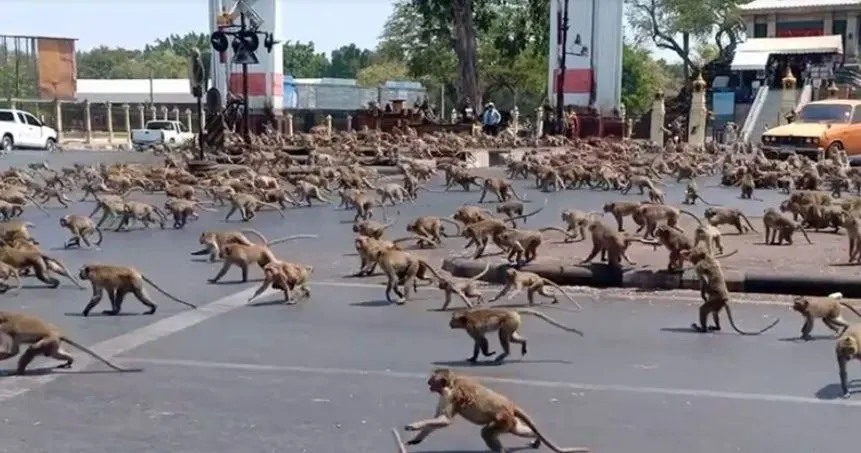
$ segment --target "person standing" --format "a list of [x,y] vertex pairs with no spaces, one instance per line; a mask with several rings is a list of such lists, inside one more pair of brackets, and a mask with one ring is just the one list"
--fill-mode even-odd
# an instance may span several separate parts
[[481,121],[484,133],[495,136],[498,132],[499,125],[501,122],[501,114],[496,108],[494,102],[488,102],[485,106],[485,108],[481,116]]

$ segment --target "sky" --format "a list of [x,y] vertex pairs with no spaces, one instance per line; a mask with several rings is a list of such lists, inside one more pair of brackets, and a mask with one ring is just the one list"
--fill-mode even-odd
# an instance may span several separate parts
[[[0,0],[2,4],[2,28],[0,34],[78,38],[77,49],[86,50],[103,45],[111,47],[142,48],[147,44],[174,33],[203,32],[208,30],[208,0]],[[313,41],[317,50],[328,53],[351,42],[362,48],[374,48],[387,18],[392,11],[395,0],[276,0],[281,2],[284,29],[280,39],[305,42]],[[664,51],[658,56],[669,59],[673,58]]]

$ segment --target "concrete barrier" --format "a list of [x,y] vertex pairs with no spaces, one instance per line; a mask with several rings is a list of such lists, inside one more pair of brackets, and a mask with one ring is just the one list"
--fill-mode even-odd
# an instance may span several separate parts
[[[693,269],[682,272],[671,272],[663,269],[643,268],[630,268],[614,269],[603,263],[594,263],[586,265],[567,265],[533,264],[522,266],[519,270],[533,272],[560,285],[606,288],[610,287],[655,290],[689,289],[697,291],[700,287],[700,283]],[[724,274],[728,289],[733,292],[823,296],[836,292],[842,292],[846,298],[861,298],[861,279],[784,274],[747,273],[738,271],[726,270]],[[449,258],[444,261],[442,268],[456,277],[469,278],[479,274],[484,268],[486,263],[465,258]],[[493,283],[504,283],[505,273],[512,265],[499,263],[491,266],[481,280]]]

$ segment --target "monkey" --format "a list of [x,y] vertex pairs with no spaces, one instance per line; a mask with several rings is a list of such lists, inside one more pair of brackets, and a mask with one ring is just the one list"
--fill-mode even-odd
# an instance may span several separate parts
[[643,238],[647,238],[653,236],[655,228],[657,227],[659,221],[665,219],[666,225],[681,232],[685,232],[678,226],[679,215],[684,214],[695,219],[699,223],[698,217],[688,211],[665,205],[651,204],[643,204],[634,211],[632,217],[640,226],[636,232],[646,229],[643,234]]
[[312,206],[311,200],[315,199],[323,203],[332,203],[325,195],[323,189],[306,181],[299,181],[295,184],[294,197],[299,203],[305,202],[309,208]]
[[369,220],[373,215],[373,207],[380,207],[382,211],[384,220],[386,217],[386,208],[385,204],[375,198],[371,195],[363,192],[356,195],[352,200],[356,213],[353,222],[358,222],[360,218],[363,220]]
[[285,218],[284,212],[278,205],[262,201],[255,196],[250,194],[238,193],[230,197],[231,207],[226,216],[224,221],[228,222],[235,212],[239,211],[242,221],[246,222],[251,220],[262,207],[269,207],[277,211],[280,215],[282,219]]
[[784,241],[789,245],[793,245],[792,236],[795,231],[801,231],[808,243],[812,244],[806,232],[802,226],[773,208],[769,208],[764,211],[763,220],[765,232],[765,243],[769,245],[781,245]]
[[716,227],[725,224],[735,226],[741,235],[747,232],[746,228],[742,223],[742,218],[752,232],[759,233],[753,226],[748,218],[738,208],[724,207],[712,207],[704,209],[704,217],[709,224]]
[[518,333],[522,322],[521,315],[528,315],[537,317],[558,328],[584,336],[582,331],[563,325],[549,316],[536,310],[528,308],[511,309],[507,308],[478,308],[474,309],[463,310],[453,313],[449,323],[450,329],[464,329],[474,342],[472,357],[465,359],[471,363],[476,363],[480,352],[486,357],[494,355],[495,351],[489,351],[489,343],[485,335],[497,330],[503,353],[495,357],[494,362],[501,363],[510,353],[510,343],[521,344],[521,355],[527,354],[527,339]]
[[719,254],[723,255],[724,251],[721,239],[722,238],[720,230],[713,226],[707,223],[702,223],[695,229],[694,236],[694,245],[702,243],[708,250],[710,254],[713,254],[716,249]]
[[247,283],[249,267],[252,263],[257,263],[261,270],[268,264],[277,260],[271,250],[265,245],[254,244],[248,245],[237,243],[225,244],[220,250],[219,257],[223,259],[224,263],[216,276],[208,280],[211,283],[217,283],[227,272],[232,266],[236,266],[240,268],[242,274],[241,283]]
[[836,358],[839,370],[839,375],[840,383],[843,394],[842,398],[850,398],[851,394],[849,390],[846,366],[849,361],[856,359],[861,360],[861,324],[854,324],[844,331],[836,341],[835,348]]
[[566,224],[566,230],[568,234],[565,239],[565,243],[578,238],[578,231],[580,240],[585,240],[585,231],[590,221],[595,221],[595,218],[604,214],[601,212],[587,212],[589,213],[574,209],[567,209],[562,211],[561,216],[562,221]]
[[451,303],[452,298],[452,294],[457,294],[468,308],[472,308],[472,303],[469,299],[476,299],[476,304],[481,304],[483,301],[483,296],[475,289],[474,283],[487,273],[490,268],[490,264],[486,263],[484,269],[478,274],[470,278],[462,284],[458,284],[454,281],[449,279],[439,279],[437,288],[444,291],[445,299],[440,311],[445,311]]
[[657,189],[649,189],[648,195],[650,202],[657,204],[665,204],[665,195],[662,190],[655,188]]
[[123,212],[123,216],[115,231],[127,230],[130,222],[134,220],[143,222],[145,228],[149,228],[149,223],[158,223],[163,230],[165,226],[166,218],[164,213],[157,207],[151,204],[133,201],[129,201],[124,204]]
[[634,239],[626,236],[612,229],[600,221],[596,220],[589,222],[588,229],[593,243],[593,247],[589,254],[581,263],[584,264],[588,263],[597,256],[600,251],[601,259],[607,261],[609,266],[616,268],[620,268],[622,258],[630,264],[634,264],[627,256],[626,251],[630,244]]
[[[524,208],[524,204],[519,201],[508,201],[497,205],[496,212],[500,214],[504,214],[509,220],[514,217],[523,215]],[[512,227],[516,229],[516,222],[511,219]],[[524,218],[524,224],[526,221]]]
[[604,213],[612,213],[618,225],[618,232],[624,232],[623,223],[623,218],[626,216],[632,216],[643,204],[639,202],[618,201],[614,202],[611,202],[604,204],[603,209]]
[[415,205],[415,201],[408,190],[399,184],[395,183],[390,183],[377,187],[373,187],[380,199],[379,204],[381,205],[388,201],[394,206],[398,203],[403,203],[406,199]]
[[214,209],[203,207],[200,202],[196,201],[178,198],[168,198],[165,202],[164,206],[165,210],[173,216],[174,221],[173,228],[178,229],[184,228],[189,219],[197,220],[199,217],[195,210],[195,208],[210,212],[218,212]]
[[800,313],[805,319],[801,331],[801,339],[808,341],[812,339],[810,333],[813,328],[814,319],[821,319],[826,326],[835,332],[837,336],[841,335],[845,332],[849,325],[842,316],[841,310],[841,306],[851,311],[861,318],[861,312],[845,302],[839,301],[842,297],[842,293],[831,293],[827,298],[813,298],[802,296],[795,297],[793,301],[792,309]]
[[746,172],[742,177],[739,183],[741,188],[741,192],[740,199],[749,199],[757,201],[765,201],[763,200],[752,196],[755,188],[755,182],[751,173]]
[[[442,279],[438,272],[424,260],[401,250],[393,249],[377,250],[376,260],[388,279],[385,293],[388,301],[397,304],[402,305],[410,298],[412,290],[416,288],[416,279],[428,280],[425,276],[425,271],[430,271],[438,281]],[[404,292],[400,291],[397,285],[401,282],[404,287]],[[391,292],[396,293],[397,299],[392,299]]]
[[534,298],[535,292],[547,298],[552,299],[552,304],[558,303],[557,296],[546,292],[545,285],[551,285],[560,292],[580,309],[580,304],[576,301],[558,285],[550,280],[542,277],[536,273],[521,271],[512,268],[508,268],[505,273],[505,287],[493,298],[488,303],[492,303],[498,300],[506,294],[511,293],[507,299],[510,300],[525,288],[527,289],[527,298],[530,306],[535,304]]
[[54,199],[65,208],[69,207],[68,203],[73,201],[68,198],[66,194],[59,189],[52,187],[42,187],[36,196],[41,198],[40,203],[44,204],[48,202],[52,198]]
[[155,313],[157,307],[146,293],[143,282],[147,283],[154,287],[157,291],[174,301],[194,309],[198,306],[177,298],[164,290],[135,268],[127,266],[98,264],[86,264],[79,271],[79,279],[91,281],[93,295],[82,312],[82,316],[88,316],[90,312],[102,299],[104,292],[107,292],[112,306],[112,310],[104,310],[102,314],[115,316],[119,314],[125,296],[129,293],[134,294],[138,300],[149,309],[143,314],[150,315]]
[[681,270],[684,266],[684,258],[682,254],[683,251],[690,251],[694,246],[694,242],[683,233],[666,225],[660,225],[655,229],[654,236],[658,239],[659,243],[665,247],[669,252],[669,258],[667,270],[670,271]]
[[[488,241],[492,238],[498,247],[504,250],[508,248],[499,243],[497,235],[508,229],[508,227],[505,222],[534,215],[541,211],[542,207],[530,213],[520,216],[512,217],[506,220],[491,218],[471,223],[467,223],[462,232],[462,236],[470,239],[464,248],[468,248],[474,244],[476,247],[476,252],[473,258],[477,259],[482,256],[486,248]],[[546,198],[544,203],[545,207],[548,201]]]
[[542,232],[552,230],[561,232],[567,236],[567,231],[556,227],[546,227],[538,231],[517,229],[511,228],[495,233],[493,239],[495,244],[500,247],[509,252],[507,259],[510,262],[514,261],[520,265],[526,264],[533,261],[537,256],[537,250],[543,241]]
[[465,169],[453,168],[451,170],[446,172],[446,178],[449,180],[446,185],[445,190],[447,191],[455,184],[459,184],[466,192],[470,191],[471,186],[474,185],[477,187],[484,188],[483,184],[478,183],[478,180],[483,179],[482,177],[468,173]]
[[621,194],[627,194],[636,185],[639,189],[639,195],[645,195],[645,189],[652,191],[658,190],[655,183],[650,178],[646,176],[637,175],[633,175],[628,178],[627,182],[621,190]]
[[16,282],[16,286],[14,289],[14,293],[18,293],[22,287],[22,280],[16,268],[4,262],[0,261],[0,280],[3,280],[0,284],[0,294],[4,294],[11,289],[7,282],[13,278]]
[[19,217],[23,212],[24,205],[15,203],[11,203],[4,200],[0,200],[0,215],[2,215],[4,221],[8,221],[12,218]]
[[41,281],[47,284],[52,288],[57,288],[61,282],[49,274],[53,271],[70,279],[77,287],[84,289],[81,285],[68,271],[63,263],[42,253],[37,249],[23,249],[7,245],[0,245],[0,260],[16,269],[20,274],[32,270],[33,274]]
[[33,359],[40,355],[64,361],[65,362],[55,368],[62,369],[71,368],[75,358],[61,348],[61,344],[66,343],[84,352],[118,372],[139,372],[143,369],[122,368],[118,366],[86,347],[68,337],[56,326],[35,316],[7,311],[0,311],[0,342],[3,350],[0,354],[0,360],[9,359],[19,354],[21,343],[30,345],[19,358],[16,373],[20,375],[25,374],[27,366],[31,363]]
[[465,205],[456,209],[454,213],[451,217],[453,220],[459,222],[464,225],[468,225],[479,221],[491,219],[495,217],[488,210],[475,206]]
[[261,200],[268,203],[277,203],[281,209],[285,209],[288,207],[288,203],[293,206],[299,206],[299,202],[292,198],[288,190],[284,188],[270,188],[272,189],[267,189],[261,192]]
[[283,261],[271,262],[263,267],[264,275],[264,281],[247,302],[250,303],[267,289],[271,286],[276,289],[282,290],[284,297],[284,302],[288,305],[296,304],[297,300],[292,296],[291,292],[298,287],[300,293],[298,297],[303,298],[311,297],[310,291],[307,286],[307,281],[313,271],[313,266],[307,265],[301,265]]
[[32,237],[28,229],[36,226],[32,223],[27,221],[14,220],[12,221],[0,222],[0,241],[11,243],[17,240],[23,240],[38,245],[39,241]]
[[[460,224],[450,219],[433,216],[422,216],[417,218],[411,223],[407,224],[406,231],[419,236],[424,236],[432,239],[435,244],[442,244],[441,236],[449,237],[446,233],[442,224],[444,222],[455,226],[458,237],[461,233],[461,228]],[[424,246],[425,242],[420,242],[420,246]]]
[[479,203],[483,203],[488,192],[489,191],[496,195],[499,202],[507,202],[512,196],[520,201],[526,201],[518,195],[512,184],[503,178],[486,178],[482,187],[483,188]]
[[843,226],[847,233],[849,245],[848,249],[849,256],[848,263],[851,264],[861,262],[861,218],[856,214],[850,213],[845,217]]
[[393,428],[392,427],[391,431],[393,435],[398,449],[398,453],[408,453],[404,446],[403,442],[397,429]]
[[199,238],[199,243],[207,247],[199,251],[190,253],[195,256],[204,255],[209,255],[209,261],[214,262],[218,256],[222,247],[227,244],[232,243],[239,243],[250,246],[254,244],[245,235],[244,233],[252,234],[265,244],[269,243],[266,237],[258,231],[253,229],[245,229],[237,231],[205,231]]
[[407,240],[413,239],[413,237],[405,237],[391,241],[380,239],[376,239],[366,236],[360,235],[355,238],[354,246],[360,258],[360,268],[353,276],[357,277],[362,276],[371,276],[377,265],[377,256],[379,251],[390,249],[399,249],[397,243]]
[[507,397],[484,386],[472,378],[460,375],[447,368],[433,369],[427,384],[431,392],[439,394],[439,400],[434,418],[410,423],[403,428],[407,431],[418,431],[417,435],[405,444],[410,445],[417,445],[434,431],[447,427],[451,424],[455,416],[459,415],[473,424],[482,426],[481,436],[488,448],[493,452],[502,453],[506,451],[499,439],[499,434],[508,433],[524,438],[535,439],[529,446],[536,449],[543,443],[556,453],[588,453],[588,448],[561,448],[544,436],[529,415]]
[[66,215],[60,218],[59,222],[60,226],[68,229],[73,236],[64,243],[64,248],[69,248],[75,246],[80,248],[82,239],[88,248],[94,246],[87,237],[94,233],[98,235],[97,240],[94,242],[97,247],[103,242],[103,234],[92,219],[86,216],[85,215]]
[[[724,275],[718,261],[703,248],[694,248],[694,249],[682,252],[683,257],[693,263],[700,282],[700,293],[703,303],[699,309],[699,325],[695,323],[691,325],[694,330],[701,333],[721,330],[719,314],[721,310],[725,308],[732,328],[741,335],[759,335],[771,329],[780,322],[779,318],[758,332],[751,332],[743,331],[737,327],[734,321],[729,303],[730,299],[730,293],[727,287]],[[707,326],[707,320],[710,312],[715,326]]]
[[683,199],[682,203],[684,204],[695,205],[697,200],[701,201],[705,204],[709,206],[715,206],[702,198],[699,193],[697,183],[693,180],[689,180],[686,188],[684,201]]
[[384,224],[374,221],[366,220],[353,225],[352,231],[360,235],[371,237],[375,239],[381,239],[385,233],[385,230],[393,225],[397,221],[393,220]]

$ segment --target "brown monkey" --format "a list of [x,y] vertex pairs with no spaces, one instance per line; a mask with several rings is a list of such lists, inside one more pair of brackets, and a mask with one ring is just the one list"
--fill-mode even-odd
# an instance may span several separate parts
[[284,302],[289,305],[297,304],[297,300],[292,296],[291,292],[298,287],[300,293],[298,297],[303,298],[311,297],[310,291],[307,286],[307,282],[313,270],[313,266],[307,265],[303,265],[282,261],[275,261],[268,264],[263,268],[264,274],[264,281],[254,294],[248,300],[249,304],[271,286],[276,289],[280,289],[284,295]]
[[146,293],[143,282],[147,283],[154,287],[157,291],[174,301],[195,309],[197,306],[177,298],[164,290],[135,268],[127,266],[98,264],[87,264],[79,270],[79,279],[90,281],[92,288],[92,296],[82,313],[83,316],[88,316],[89,312],[101,301],[103,294],[107,292],[113,309],[102,311],[106,315],[118,315],[125,296],[129,293],[134,294],[138,300],[148,308],[145,314],[150,315],[154,314],[157,307]]
[[[442,224],[443,222],[451,224],[455,226],[457,230],[457,235],[461,235],[461,228],[460,224],[452,220],[435,216],[422,216],[417,218],[411,223],[407,224],[406,231],[413,234],[430,238],[437,244],[441,244],[441,236],[449,237],[446,233]],[[420,246],[424,246],[424,242],[420,242]]]
[[27,250],[3,244],[0,248],[0,260],[16,269],[20,273],[32,271],[35,276],[41,281],[53,288],[59,287],[60,282],[50,274],[51,271],[55,271],[68,278],[79,287],[83,288],[78,281],[71,276],[60,261],[43,254],[38,250],[27,249]]
[[134,201],[129,201],[124,204],[122,212],[122,217],[115,231],[127,230],[131,220],[139,221],[143,223],[145,228],[149,228],[149,223],[158,223],[163,230],[165,228],[166,216],[163,211],[156,206],[151,204]]
[[189,220],[197,220],[199,217],[196,211],[196,208],[209,212],[217,212],[217,210],[202,206],[202,203],[197,201],[178,198],[168,198],[164,205],[165,210],[173,217],[174,221],[173,228],[178,229],[184,228]]
[[657,189],[649,189],[648,195],[650,202],[657,204],[665,204],[665,194],[662,190],[655,188]]
[[604,214],[600,212],[585,212],[575,209],[567,209],[562,211],[561,218],[566,226],[566,230],[568,234],[565,240],[567,242],[578,238],[578,231],[580,240],[585,240],[586,236],[585,231],[590,222],[597,221],[596,217],[602,216]]
[[861,360],[861,324],[855,324],[846,329],[837,340],[835,346],[836,357],[839,370],[839,376],[841,388],[843,392],[843,398],[849,398],[851,394],[848,387],[848,383],[846,366],[849,361],[856,359]]
[[484,269],[478,274],[470,278],[465,282],[461,284],[449,279],[439,279],[438,284],[438,288],[444,291],[444,295],[445,299],[440,311],[445,311],[451,303],[452,298],[452,294],[457,294],[468,308],[473,308],[470,299],[476,299],[476,304],[481,304],[483,301],[483,297],[474,285],[477,281],[489,271],[490,264],[486,263]]
[[658,240],[669,252],[668,265],[667,270],[671,271],[680,270],[684,267],[684,258],[682,252],[691,250],[694,246],[694,242],[683,233],[666,225],[660,225],[655,230],[654,235]]
[[739,183],[741,188],[741,192],[740,199],[751,199],[757,201],[763,201],[763,200],[752,196],[755,188],[755,182],[753,177],[751,173],[746,172],[742,177]]
[[804,228],[798,223],[789,218],[773,208],[769,208],[764,211],[763,220],[765,232],[765,243],[769,245],[781,245],[784,241],[789,245],[793,245],[792,236],[795,231],[801,231],[808,243],[812,244]]
[[632,217],[639,226],[637,232],[645,229],[643,234],[643,238],[647,238],[653,236],[655,228],[658,226],[659,221],[664,220],[668,226],[681,232],[684,232],[678,225],[679,218],[680,214],[685,214],[693,218],[699,223],[698,217],[688,211],[665,205],[653,204],[643,204],[635,210]]
[[35,316],[7,311],[0,311],[0,342],[3,350],[0,354],[0,360],[12,358],[19,353],[21,344],[30,344],[19,359],[16,372],[24,375],[27,367],[33,359],[40,355],[66,361],[62,364],[56,368],[71,368],[75,358],[61,348],[61,343],[67,343],[95,358],[116,371],[123,372],[138,372],[142,369],[131,369],[119,367],[88,348],[68,338],[58,327]]
[[382,224],[378,222],[370,220],[366,220],[354,224],[352,228],[353,232],[363,236],[367,236],[376,239],[381,239],[385,232],[385,230],[395,224],[396,220]]
[[392,432],[398,449],[398,453],[408,453],[405,448],[402,440],[397,429],[393,428],[392,427],[391,432]]
[[716,227],[722,225],[731,225],[736,227],[740,234],[745,234],[747,231],[744,225],[742,225],[742,219],[746,223],[748,228],[753,232],[757,232],[747,217],[738,208],[724,207],[712,207],[704,209],[704,217],[709,224]]
[[555,295],[547,293],[545,285],[552,286],[578,307],[578,309],[582,308],[564,289],[552,281],[532,272],[520,271],[512,268],[508,268],[505,274],[505,287],[493,298],[488,303],[492,303],[498,300],[506,294],[511,293],[507,299],[510,300],[525,288],[527,289],[527,297],[529,305],[535,305],[534,296],[537,293],[547,298],[552,299],[552,304],[558,303],[558,299]]
[[[437,280],[443,279],[438,272],[424,260],[404,251],[393,249],[385,249],[377,252],[376,260],[388,279],[385,293],[388,301],[398,304],[403,304],[410,298],[412,291],[417,288],[417,279],[428,281],[424,273],[429,270]],[[403,292],[397,287],[400,283],[405,287]],[[393,300],[391,296],[392,291],[399,297]]]
[[[506,218],[510,219],[514,217],[523,215],[524,208],[524,204],[519,201],[508,201],[498,205],[496,209],[496,213],[505,215]],[[516,223],[512,220],[512,227],[516,227]],[[524,221],[525,224],[525,218]]]
[[4,200],[0,200],[0,216],[2,216],[3,221],[7,221],[12,218],[20,216],[23,212],[24,205],[9,202]]
[[0,222],[0,240],[11,243],[16,240],[23,240],[31,242],[34,244],[39,244],[39,242],[33,238],[28,229],[34,227],[34,224],[28,221],[12,220],[13,221]]
[[[716,258],[712,256],[703,248],[695,248],[689,251],[682,252],[683,256],[694,264],[694,268],[700,280],[700,292],[703,302],[699,310],[699,324],[692,324],[693,329],[702,333],[721,330],[719,314],[721,310],[725,308],[732,328],[741,335],[759,335],[771,329],[780,322],[779,318],[758,332],[746,332],[738,328],[734,322],[729,303],[730,299],[730,294],[720,265]],[[714,326],[707,326],[708,314],[711,314],[714,322]]]
[[464,329],[474,342],[473,355],[466,360],[471,363],[476,363],[480,351],[485,357],[494,355],[496,351],[490,351],[486,334],[497,331],[503,352],[495,358],[494,362],[501,363],[510,353],[510,343],[521,344],[521,355],[525,355],[527,351],[527,339],[518,333],[522,322],[521,315],[528,315],[537,317],[561,329],[583,336],[582,331],[563,325],[549,316],[536,310],[527,308],[514,309],[506,308],[478,308],[474,309],[463,310],[453,313],[449,323],[450,329]]
[[238,193],[230,197],[231,207],[224,219],[225,223],[232,217],[235,212],[239,211],[242,221],[250,221],[262,207],[269,207],[277,211],[283,219],[285,216],[283,211],[277,204],[265,202],[250,194]]
[[848,263],[861,263],[861,218],[855,213],[850,213],[845,217],[844,224],[844,228],[847,233],[849,244],[848,248],[849,258]]
[[396,239],[391,241],[380,239],[376,239],[366,236],[360,235],[355,238],[354,246],[360,258],[360,269],[352,276],[368,276],[372,274],[377,265],[377,257],[380,251],[391,249],[400,249],[397,244],[403,241],[414,239],[412,236]]
[[635,186],[639,188],[639,194],[644,196],[646,188],[650,191],[657,191],[656,183],[652,181],[649,177],[640,175],[633,175],[628,178],[627,183],[622,187],[621,192],[623,194],[627,194]]
[[606,203],[603,208],[604,213],[612,213],[618,225],[618,232],[624,232],[623,223],[623,218],[627,216],[633,216],[636,211],[643,205],[641,202],[617,201]]
[[509,433],[522,438],[536,439],[529,445],[533,448],[538,448],[542,442],[556,453],[572,453],[589,452],[587,448],[561,448],[544,436],[529,415],[507,397],[484,386],[472,378],[456,374],[451,369],[442,368],[433,370],[427,383],[431,392],[439,394],[439,400],[434,418],[418,421],[405,426],[405,431],[420,431],[417,435],[405,444],[410,445],[418,445],[432,432],[449,426],[457,415],[476,425],[482,426],[481,436],[488,448],[493,452],[502,453],[506,451],[499,439],[500,434]]
[[0,294],[5,294],[10,288],[7,282],[14,278],[16,282],[16,286],[14,290],[15,293],[19,292],[22,287],[22,280],[16,268],[4,262],[0,261],[0,280],[3,280],[0,284]]
[[456,209],[454,213],[451,217],[452,219],[461,223],[464,225],[468,225],[480,221],[494,218],[491,212],[486,209],[475,206],[465,205]]
[[805,319],[801,332],[800,338],[807,341],[812,338],[810,334],[813,328],[814,319],[821,319],[824,324],[839,336],[845,332],[849,325],[842,316],[841,306],[851,311],[861,318],[861,312],[850,305],[844,302],[837,300],[842,298],[842,294],[838,292],[830,294],[827,298],[813,298],[802,296],[794,297],[792,308],[803,315]]
[[488,192],[491,192],[497,196],[499,202],[508,202],[512,196],[518,200],[526,201],[519,196],[510,182],[502,178],[491,178],[493,177],[484,179],[483,188],[479,203],[483,203]]
[[59,219],[60,226],[68,229],[71,233],[72,237],[64,243],[64,249],[75,246],[80,247],[82,239],[88,248],[93,246],[88,237],[94,233],[98,235],[95,245],[101,245],[103,238],[102,231],[98,228],[93,220],[87,216],[79,215],[65,215]]
[[42,187],[39,191],[35,196],[41,198],[40,204],[44,204],[53,199],[54,199],[65,208],[69,208],[68,202],[72,202],[72,200],[68,198],[66,194],[61,191],[60,189],[52,187]]
[[219,257],[224,260],[224,264],[215,277],[209,280],[209,283],[217,283],[227,272],[232,266],[236,266],[240,268],[242,275],[241,282],[245,284],[248,280],[249,265],[255,263],[262,269],[268,264],[277,260],[271,250],[265,245],[254,244],[248,245],[237,243],[226,244],[220,249]]
[[697,183],[693,180],[689,180],[687,184],[685,194],[685,198],[682,203],[684,204],[695,205],[697,200],[701,201],[705,204],[709,206],[715,206],[708,202],[701,197],[699,193]]
[[309,238],[315,238],[319,236],[311,234],[303,234],[287,236],[270,241],[261,233],[254,229],[243,229],[236,231],[207,231],[201,234],[199,239],[199,243],[207,247],[199,251],[190,253],[195,256],[204,255],[209,255],[209,261],[214,262],[220,254],[220,251],[226,244],[237,243],[249,246],[255,244],[247,238],[244,233],[250,234],[258,238],[264,245],[269,246],[296,239]]
[[634,264],[626,255],[627,249],[634,239],[613,230],[602,222],[597,220],[589,222],[588,229],[593,243],[593,247],[589,254],[581,263],[583,264],[591,262],[600,252],[602,261],[607,261],[611,267],[620,268],[622,258],[630,264]]

